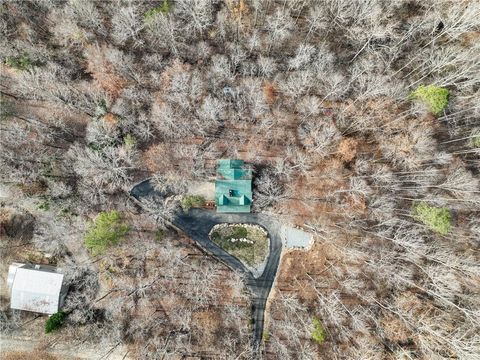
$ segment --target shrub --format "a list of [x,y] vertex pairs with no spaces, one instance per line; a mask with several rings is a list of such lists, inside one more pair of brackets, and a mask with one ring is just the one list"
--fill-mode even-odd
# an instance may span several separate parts
[[128,135],[124,136],[123,141],[125,145],[128,149],[132,149],[136,147],[137,142],[136,138],[130,134],[126,134]]
[[472,137],[469,142],[468,145],[470,148],[480,148],[480,135],[476,135]]
[[438,87],[431,85],[425,86],[421,85],[416,90],[411,93],[412,97],[416,98],[424,102],[428,105],[429,111],[435,115],[439,115],[443,110],[447,106],[448,102],[449,91],[445,88]]
[[108,107],[106,102],[107,101],[103,99],[98,103],[96,105],[95,114],[97,118],[100,118],[104,116],[108,113]]
[[98,215],[94,222],[89,223],[89,229],[85,237],[85,246],[90,250],[92,255],[95,256],[102,253],[110,246],[117,245],[122,237],[126,235],[129,230],[129,226],[121,222],[121,214],[117,211],[111,211],[109,212],[103,212]]
[[413,205],[413,217],[417,220],[430,227],[430,229],[443,235],[447,234],[450,229],[452,225],[451,214],[449,210],[450,209],[431,206],[424,202],[420,202]]
[[45,333],[49,333],[60,328],[64,323],[67,314],[62,311],[59,311],[48,318],[45,324]]
[[21,55],[23,56],[13,57],[7,57],[5,60],[5,64],[18,70],[24,71],[29,69],[33,67],[33,63],[27,55]]
[[39,210],[48,211],[50,208],[49,202],[48,201],[44,201],[40,203],[37,207]]
[[263,331],[262,337],[264,342],[268,342],[270,339],[270,333],[267,331]]
[[203,196],[195,195],[186,195],[181,201],[181,206],[184,211],[188,211],[190,208],[195,207],[200,207],[204,205],[205,203],[205,199]]
[[156,14],[161,13],[168,13],[171,9],[171,4],[169,0],[163,0],[162,4],[149,10],[145,12],[144,16],[144,20],[147,22],[152,20],[155,16]]
[[325,331],[319,319],[315,318],[314,317],[312,321],[314,329],[311,334],[312,340],[313,340],[319,344],[321,344],[325,341],[325,337],[326,337]]
[[234,227],[233,227],[231,236],[228,238],[233,239],[239,239],[246,238],[248,235],[248,230],[244,227],[240,226],[236,226]]

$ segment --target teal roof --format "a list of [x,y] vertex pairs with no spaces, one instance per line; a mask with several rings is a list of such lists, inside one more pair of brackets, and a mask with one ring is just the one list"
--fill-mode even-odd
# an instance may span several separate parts
[[246,168],[245,167],[243,160],[222,159],[217,161],[217,179],[228,180],[252,180],[252,175],[251,170]]
[[221,159],[217,161],[217,179],[215,185],[215,197],[217,208],[217,212],[250,212],[252,200],[252,174],[251,169],[245,168],[244,160],[230,159]]

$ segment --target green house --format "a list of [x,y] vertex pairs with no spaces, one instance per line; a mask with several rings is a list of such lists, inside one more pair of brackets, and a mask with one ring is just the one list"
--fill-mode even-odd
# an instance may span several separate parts
[[221,159],[217,161],[217,179],[215,185],[215,196],[217,212],[229,212],[233,213],[244,212],[250,212],[252,200],[252,169],[246,168],[243,160],[231,159]]

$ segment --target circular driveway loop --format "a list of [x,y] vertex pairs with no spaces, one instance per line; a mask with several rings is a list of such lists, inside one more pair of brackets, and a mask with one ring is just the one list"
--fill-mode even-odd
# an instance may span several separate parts
[[[261,342],[263,333],[265,306],[277,272],[282,248],[282,240],[280,234],[280,224],[274,219],[266,214],[248,213],[217,213],[211,210],[199,209],[192,209],[187,213],[179,212],[171,223],[195,241],[207,252],[215,257],[245,278],[246,284],[252,295],[252,301],[254,325],[254,345],[257,349]],[[265,268],[261,276],[257,278],[235,257],[225,251],[209,239],[209,232],[213,226],[221,223],[253,223],[261,225],[268,231],[270,239],[270,250]],[[130,195],[140,202],[144,198],[155,196],[155,191],[149,180],[145,180],[132,188]]]

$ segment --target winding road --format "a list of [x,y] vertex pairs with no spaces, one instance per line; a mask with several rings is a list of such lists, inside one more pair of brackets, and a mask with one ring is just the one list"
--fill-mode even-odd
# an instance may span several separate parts
[[[254,325],[254,347],[258,348],[262,340],[266,302],[276,276],[282,249],[282,240],[279,232],[280,224],[274,219],[266,214],[246,213],[217,213],[211,210],[199,209],[192,209],[187,213],[179,212],[171,223],[177,228],[181,230],[200,245],[205,251],[214,256],[232,269],[242,274],[252,295],[252,305]],[[266,265],[261,276],[257,278],[235,257],[225,251],[209,239],[209,232],[213,226],[221,223],[253,223],[261,225],[268,231],[270,239],[270,250]],[[149,180],[145,180],[132,188],[129,194],[141,203],[143,199],[155,199],[156,196],[161,196],[155,190]]]

